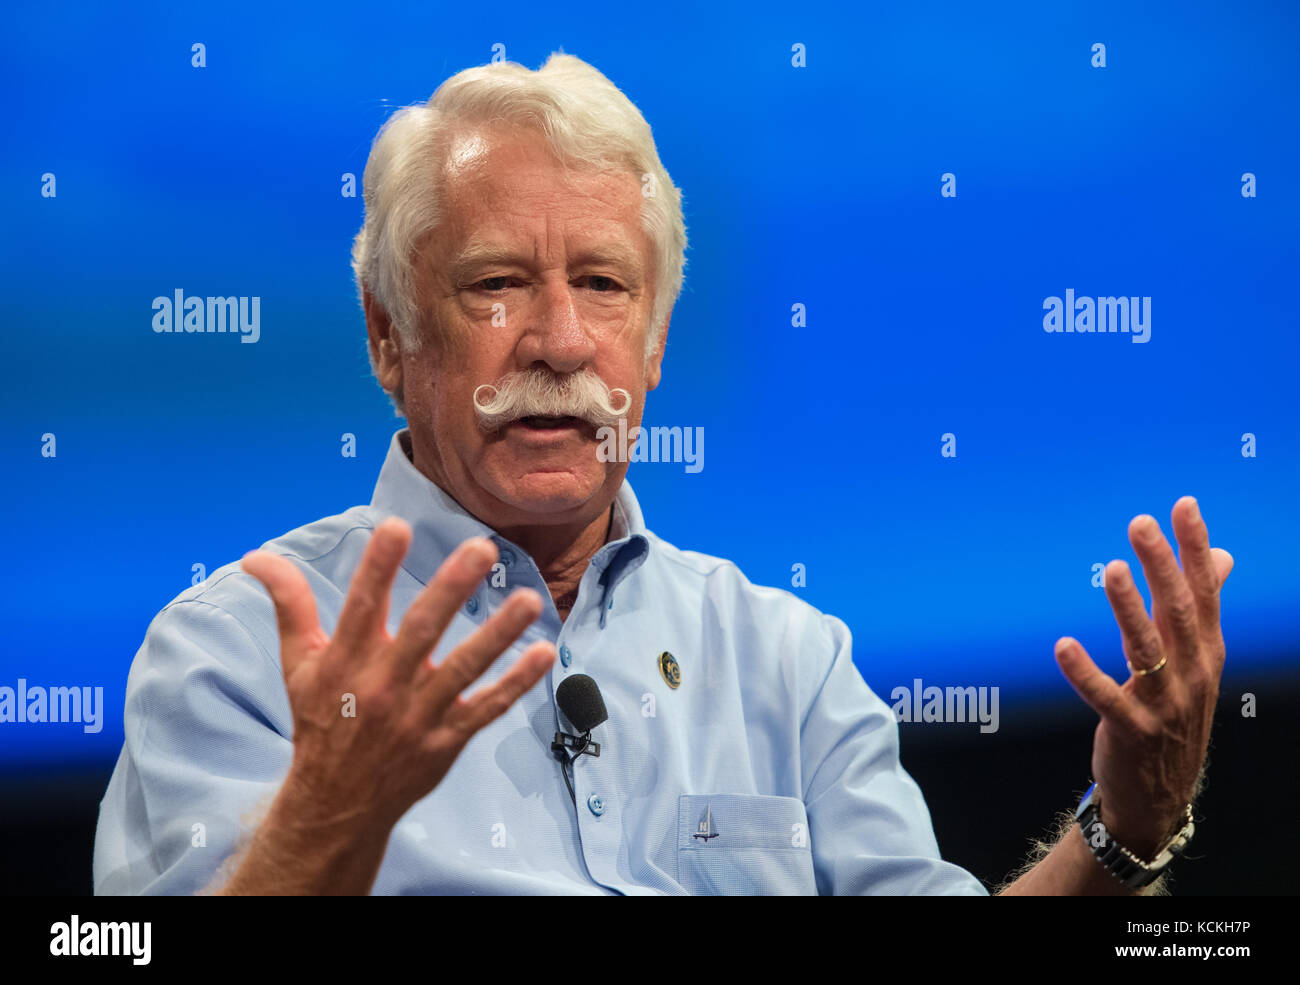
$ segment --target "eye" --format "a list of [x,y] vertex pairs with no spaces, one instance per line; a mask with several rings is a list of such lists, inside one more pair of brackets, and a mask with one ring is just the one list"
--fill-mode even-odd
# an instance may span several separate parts
[[504,276],[497,276],[483,279],[471,286],[487,293],[495,293],[505,288],[507,283],[511,278]]
[[592,275],[587,278],[590,287],[598,293],[608,293],[613,291],[619,289],[620,285],[610,277],[602,275]]

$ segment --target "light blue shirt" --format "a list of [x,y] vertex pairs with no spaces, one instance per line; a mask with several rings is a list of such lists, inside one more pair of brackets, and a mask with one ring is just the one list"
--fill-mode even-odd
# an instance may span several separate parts
[[[535,588],[545,602],[543,614],[469,691],[499,679],[528,644],[546,638],[561,654],[548,676],[470,741],[442,782],[401,819],[392,833],[373,891],[378,894],[986,894],[973,874],[941,860],[923,795],[899,762],[897,723],[889,706],[871,691],[852,662],[850,635],[844,623],[784,591],[751,585],[732,562],[677,548],[646,530],[637,501],[626,481],[616,499],[611,539],[593,555],[568,618],[562,622],[532,558],[469,514],[413,466],[405,429],[395,434],[370,504],[306,525],[263,546],[293,560],[311,582],[322,627],[332,634],[352,576],[377,523],[393,514],[413,527],[413,541],[393,588],[389,632],[450,552],[471,535],[491,536],[503,565],[464,606],[433,654],[436,661],[473,631],[519,585]],[[153,620],[131,667],[125,699],[125,743],[100,808],[94,856],[96,894],[190,894],[203,890],[255,827],[291,765],[292,718],[281,673],[275,611],[263,587],[236,564],[226,565],[167,605]],[[566,675],[585,673],[598,683],[610,717],[592,733],[602,753],[582,756],[574,767],[576,809],[549,747],[556,730],[574,731],[556,709],[555,691]],[[665,651],[677,662],[681,683],[672,688],[659,662]]]

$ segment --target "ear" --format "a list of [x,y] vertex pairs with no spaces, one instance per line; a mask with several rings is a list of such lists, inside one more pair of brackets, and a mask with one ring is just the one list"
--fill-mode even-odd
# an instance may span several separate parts
[[367,328],[369,350],[376,377],[383,388],[390,393],[398,392],[402,382],[402,368],[400,339],[387,313],[375,299],[369,289],[363,291],[363,304]]
[[646,369],[646,391],[654,390],[659,384],[661,379],[661,367],[665,351],[671,315],[671,311],[665,319],[662,332],[647,362]]

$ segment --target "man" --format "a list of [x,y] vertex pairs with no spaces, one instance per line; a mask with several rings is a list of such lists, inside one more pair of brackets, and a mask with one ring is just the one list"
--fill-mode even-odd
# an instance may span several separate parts
[[[410,425],[395,436],[370,503],[288,533],[181,595],[154,619],[127,684],[125,746],[102,805],[94,863],[99,893],[986,893],[975,877],[940,859],[923,796],[899,763],[896,721],[855,669],[846,625],[784,592],[752,586],[730,562],[678,549],[647,531],[620,457],[600,454],[600,429],[625,417],[629,430],[641,421],[646,393],[659,383],[671,308],[681,288],[686,238],[679,199],[640,113],[601,73],[570,56],[554,55],[538,73],[507,63],[467,70],[445,82],[427,105],[398,112],[377,137],[365,174],[366,219],[353,253],[375,375]],[[1156,598],[1152,622],[1123,562],[1110,564],[1105,582],[1135,675],[1121,688],[1068,639],[1057,643],[1062,670],[1098,714],[1091,810],[1054,847],[1007,890],[1026,893],[1130,893],[1158,871],[1139,862],[1176,853],[1208,739],[1223,654],[1216,597],[1232,559],[1211,547],[1193,499],[1173,511],[1183,570],[1151,517],[1137,517],[1129,529]],[[554,733],[578,731],[557,706],[556,688],[579,673],[596,679],[609,715],[592,736],[602,751],[562,765],[551,756]]]

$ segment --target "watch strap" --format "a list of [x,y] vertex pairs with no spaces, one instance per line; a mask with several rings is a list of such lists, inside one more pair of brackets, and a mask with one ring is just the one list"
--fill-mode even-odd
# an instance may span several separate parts
[[1151,861],[1145,861],[1123,846],[1112,836],[1100,818],[1100,799],[1095,781],[1083,797],[1075,814],[1085,841],[1102,866],[1118,880],[1131,888],[1141,888],[1153,882],[1186,847],[1195,831],[1190,804],[1185,808],[1182,827]]

